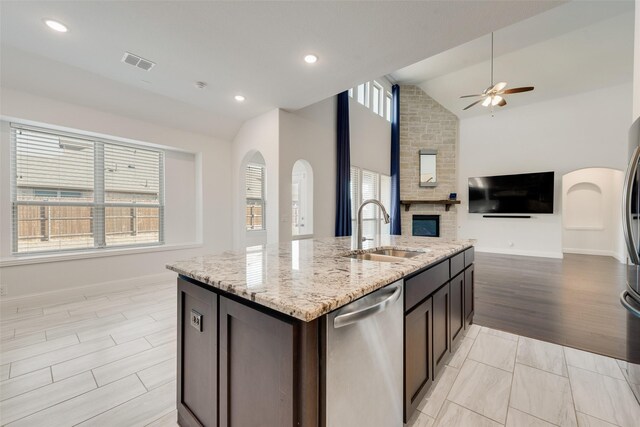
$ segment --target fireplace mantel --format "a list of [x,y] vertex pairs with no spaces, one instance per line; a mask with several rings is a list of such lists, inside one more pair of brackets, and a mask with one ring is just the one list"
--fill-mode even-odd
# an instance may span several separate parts
[[445,211],[449,211],[451,205],[461,204],[461,200],[455,200],[443,199],[441,200],[401,200],[400,203],[405,206],[405,211],[409,211],[412,204],[432,204],[445,205]]

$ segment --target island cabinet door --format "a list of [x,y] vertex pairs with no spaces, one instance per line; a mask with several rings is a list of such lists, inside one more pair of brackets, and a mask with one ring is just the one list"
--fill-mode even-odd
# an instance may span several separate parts
[[451,332],[452,350],[456,347],[459,342],[461,337],[463,336],[465,316],[464,305],[464,273],[460,272],[457,276],[452,279],[450,283],[451,313]]
[[474,266],[472,263],[465,271],[464,290],[465,324],[468,325],[472,322],[474,311],[474,282],[475,278],[474,271]]
[[451,301],[450,294],[450,289],[449,282],[434,294],[432,298],[433,302],[433,351],[434,365],[434,377],[437,377],[447,360],[451,350],[450,327],[451,323],[450,308]]
[[432,331],[432,300],[430,297],[405,315],[405,366],[404,421],[407,422],[428,390],[433,380],[433,373],[432,356],[433,352]]
[[178,391],[177,402],[180,425],[184,427],[189,426],[217,426],[217,302],[218,298],[216,294],[184,280],[178,278],[178,349],[177,353],[178,373]]
[[220,427],[260,426],[267,427],[281,427],[294,425],[294,356],[294,325],[229,299],[220,296],[220,343]]

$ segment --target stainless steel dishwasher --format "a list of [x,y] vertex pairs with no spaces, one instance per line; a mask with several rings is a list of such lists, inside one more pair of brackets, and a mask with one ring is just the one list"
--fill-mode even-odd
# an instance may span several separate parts
[[327,427],[394,427],[403,425],[403,282],[400,280],[353,302],[327,315],[326,320],[325,406]]

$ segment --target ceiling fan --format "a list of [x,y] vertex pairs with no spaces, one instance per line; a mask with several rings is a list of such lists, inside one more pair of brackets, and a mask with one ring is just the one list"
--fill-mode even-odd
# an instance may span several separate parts
[[507,103],[503,95],[530,91],[534,90],[534,86],[518,87],[519,88],[506,89],[507,83],[505,82],[499,82],[494,85],[493,78],[494,54],[494,37],[492,31],[491,36],[491,79],[490,86],[480,94],[466,95],[459,97],[461,98],[480,97],[482,98],[472,103],[462,110],[466,110],[474,106],[479,103],[485,107],[491,106],[492,107],[497,106],[501,107],[506,105]]

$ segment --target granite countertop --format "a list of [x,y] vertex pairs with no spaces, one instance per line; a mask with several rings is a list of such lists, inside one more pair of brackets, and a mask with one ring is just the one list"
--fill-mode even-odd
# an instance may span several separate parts
[[350,237],[297,240],[288,243],[251,247],[243,251],[231,251],[197,257],[168,264],[167,268],[187,277],[304,321],[311,321],[412,273],[473,245],[472,240],[453,240],[440,238],[392,236],[365,242],[363,252],[380,247],[425,251],[424,254],[394,262],[383,262],[360,260],[341,256],[353,250],[355,239]]

